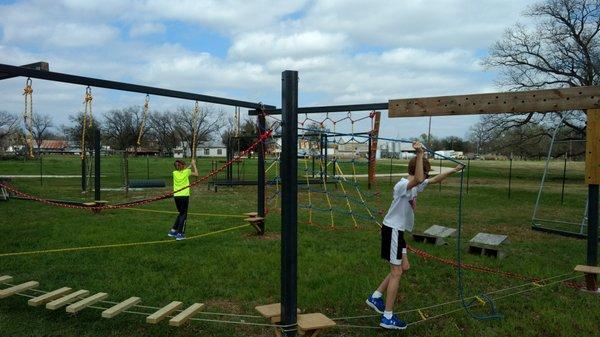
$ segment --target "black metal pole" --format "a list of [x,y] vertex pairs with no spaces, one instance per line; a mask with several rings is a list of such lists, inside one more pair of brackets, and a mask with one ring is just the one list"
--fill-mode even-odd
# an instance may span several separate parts
[[100,182],[101,174],[100,160],[101,152],[101,139],[100,130],[96,127],[94,134],[94,147],[95,155],[94,159],[95,161],[94,165],[95,179],[95,200],[100,202],[101,198],[101,180]]
[[567,153],[565,153],[564,159],[563,174],[562,179],[561,198],[561,204],[562,206],[564,202],[564,198],[565,182],[566,176],[567,158]]
[[368,188],[370,191],[371,187],[371,181],[372,177],[371,176],[372,159],[372,139],[371,135],[369,135],[368,142]]
[[[587,244],[587,265],[592,266],[598,266],[598,211],[599,199],[599,184],[590,184],[588,187],[588,221]],[[597,291],[597,280],[596,275],[587,274],[586,277],[588,291]]]
[[512,161],[513,163],[512,152],[510,157],[509,172],[508,189],[508,197],[510,200],[511,196],[511,189],[512,171]]
[[283,335],[287,337],[296,337],[296,332],[294,328],[297,322],[297,194],[297,120],[298,94],[298,72],[286,70],[282,74],[282,146],[280,175],[282,179],[282,184],[281,241],[281,296]]
[[[263,140],[258,146],[257,157],[258,165],[257,190],[257,212],[259,217],[265,217],[265,164],[264,152],[265,150],[265,141]],[[258,115],[258,131],[259,136],[266,131],[266,121],[264,115]]]
[[85,154],[81,160],[81,186],[82,192],[86,192],[87,190],[87,182],[86,177],[87,179],[86,165],[86,161]]
[[470,166],[470,158],[468,158],[467,161],[467,170],[466,187],[466,194],[468,194],[469,190],[469,182]]
[[40,151],[38,151],[39,158],[40,164],[40,186],[43,186],[43,161],[42,157],[43,157]]

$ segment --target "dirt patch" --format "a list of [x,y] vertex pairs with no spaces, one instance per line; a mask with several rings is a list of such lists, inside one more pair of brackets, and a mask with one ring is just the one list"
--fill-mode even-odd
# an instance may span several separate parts
[[223,299],[213,299],[205,301],[205,304],[208,309],[207,311],[211,311],[228,313],[237,314],[242,314],[242,307],[237,303],[229,300]]
[[266,233],[262,235],[258,235],[257,233],[251,233],[245,234],[245,237],[255,239],[267,241],[278,240],[282,239],[280,233],[270,232],[266,232]]

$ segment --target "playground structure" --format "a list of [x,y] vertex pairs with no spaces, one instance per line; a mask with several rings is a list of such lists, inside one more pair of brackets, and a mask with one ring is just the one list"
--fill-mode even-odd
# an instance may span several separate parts
[[[286,336],[296,336],[297,318],[297,276],[298,220],[297,214],[298,196],[298,114],[357,111],[389,110],[390,117],[516,112],[536,112],[576,109],[588,109],[588,148],[586,152],[586,179],[588,186],[587,266],[593,268],[577,268],[585,273],[589,290],[596,290],[596,271],[593,267],[597,265],[598,207],[598,192],[600,157],[598,145],[600,141],[600,113],[599,106],[600,88],[596,87],[544,90],[529,92],[439,97],[419,99],[392,100],[387,103],[318,107],[298,108],[298,72],[285,70],[282,75],[282,106],[280,110],[257,103],[246,102],[122,83],[4,65],[0,65],[0,72],[13,76],[20,76],[157,95],[238,106],[254,109],[251,113],[258,116],[259,136],[256,141],[246,152],[257,147],[259,157],[264,158],[264,144],[271,134],[271,130],[266,128],[265,116],[281,113],[282,141],[281,164],[281,218],[282,234],[281,265],[281,322],[278,326]],[[96,209],[126,207],[164,199],[167,195],[123,205],[94,205],[89,208]],[[264,216],[265,188],[258,188],[258,216]],[[265,181],[265,161],[259,159],[259,184]],[[95,200],[100,201],[99,170],[96,170]],[[26,289],[35,287],[34,283],[27,283]],[[458,260],[458,270],[465,266]],[[48,203],[60,205],[59,201]],[[7,184],[2,186],[11,189]]]

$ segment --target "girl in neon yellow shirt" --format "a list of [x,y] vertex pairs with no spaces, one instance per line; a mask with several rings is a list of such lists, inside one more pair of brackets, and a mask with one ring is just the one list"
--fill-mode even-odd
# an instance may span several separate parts
[[168,236],[177,238],[176,240],[185,240],[185,228],[189,203],[190,189],[189,187],[190,183],[189,179],[190,175],[198,177],[198,173],[195,160],[196,159],[192,159],[190,167],[186,167],[185,161],[180,160],[176,160],[174,164],[176,170],[173,171],[173,178],[174,198],[177,209],[179,213],[171,230],[169,231]]

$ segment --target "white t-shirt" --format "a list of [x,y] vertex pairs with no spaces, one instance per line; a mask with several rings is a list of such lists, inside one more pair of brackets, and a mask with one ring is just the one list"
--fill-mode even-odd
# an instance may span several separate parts
[[414,210],[416,207],[416,202],[417,194],[423,191],[428,184],[428,179],[426,179],[420,184],[407,191],[409,180],[403,177],[394,187],[393,192],[393,200],[389,209],[383,221],[383,224],[388,227],[403,231],[412,231],[414,224]]

